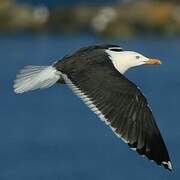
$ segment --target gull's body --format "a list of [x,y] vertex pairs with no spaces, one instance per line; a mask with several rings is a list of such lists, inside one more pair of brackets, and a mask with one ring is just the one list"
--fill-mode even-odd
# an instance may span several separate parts
[[167,169],[172,170],[170,159],[164,142],[153,116],[146,99],[142,94],[135,84],[128,80],[123,74],[130,68],[145,64],[160,64],[160,61],[155,59],[150,59],[138,53],[130,51],[124,51],[118,46],[92,46],[81,49],[73,54],[65,57],[51,66],[26,66],[17,76],[14,87],[16,93],[22,93],[31,90],[46,88],[51,86],[56,83],[65,83],[71,88],[76,95],[80,97],[89,108],[114,131],[115,134],[128,144],[131,148],[136,150],[140,154],[146,155],[150,159],[155,161],[158,165],[162,165]]

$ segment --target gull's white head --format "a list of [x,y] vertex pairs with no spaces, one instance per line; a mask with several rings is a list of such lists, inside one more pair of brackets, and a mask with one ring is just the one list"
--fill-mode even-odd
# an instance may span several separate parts
[[109,47],[106,51],[106,52],[111,60],[113,64],[118,71],[123,74],[130,68],[146,64],[161,64],[161,61],[157,59],[148,58],[139,53],[131,51],[124,51],[119,47]]

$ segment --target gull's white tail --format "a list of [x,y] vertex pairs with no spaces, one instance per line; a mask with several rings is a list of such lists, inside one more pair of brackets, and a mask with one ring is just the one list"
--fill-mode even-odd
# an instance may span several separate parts
[[60,78],[60,72],[56,70],[53,66],[27,66],[20,70],[19,74],[17,74],[16,79],[14,82],[14,91],[17,93],[23,93],[32,90],[47,88],[55,84]]

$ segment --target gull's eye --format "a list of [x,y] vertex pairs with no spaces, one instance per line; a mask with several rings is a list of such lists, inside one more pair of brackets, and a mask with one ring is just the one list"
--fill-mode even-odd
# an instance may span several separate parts
[[140,56],[136,56],[136,59],[140,59]]

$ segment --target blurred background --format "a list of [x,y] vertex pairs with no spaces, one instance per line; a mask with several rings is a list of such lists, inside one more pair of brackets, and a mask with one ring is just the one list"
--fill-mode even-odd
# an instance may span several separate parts
[[[0,0],[0,117],[0,180],[67,180],[77,180],[81,179],[90,180],[136,179],[157,180],[176,180],[180,178],[180,140],[179,115],[180,83],[180,44],[180,2],[176,0],[104,0],[38,0]],[[66,54],[70,53],[84,46],[102,43],[118,44],[125,49],[137,51],[149,57],[155,57],[161,59],[163,63],[161,66],[141,67],[133,69],[127,73],[127,77],[140,86],[149,101],[157,122],[168,148],[174,169],[171,173],[133,152],[120,140],[64,85],[57,85],[46,90],[17,95],[13,91],[13,81],[18,70],[27,65],[48,65],[60,59]]]
[[19,32],[48,33],[80,33],[78,32],[94,33],[98,35],[109,37],[128,37],[143,34],[149,34],[169,36],[180,34],[180,5],[178,4],[179,0],[173,0],[169,1],[163,0],[102,0],[97,1],[93,0],[86,1],[80,0],[68,0],[70,1],[62,0],[38,0],[0,0],[0,31],[3,32],[15,33]]

